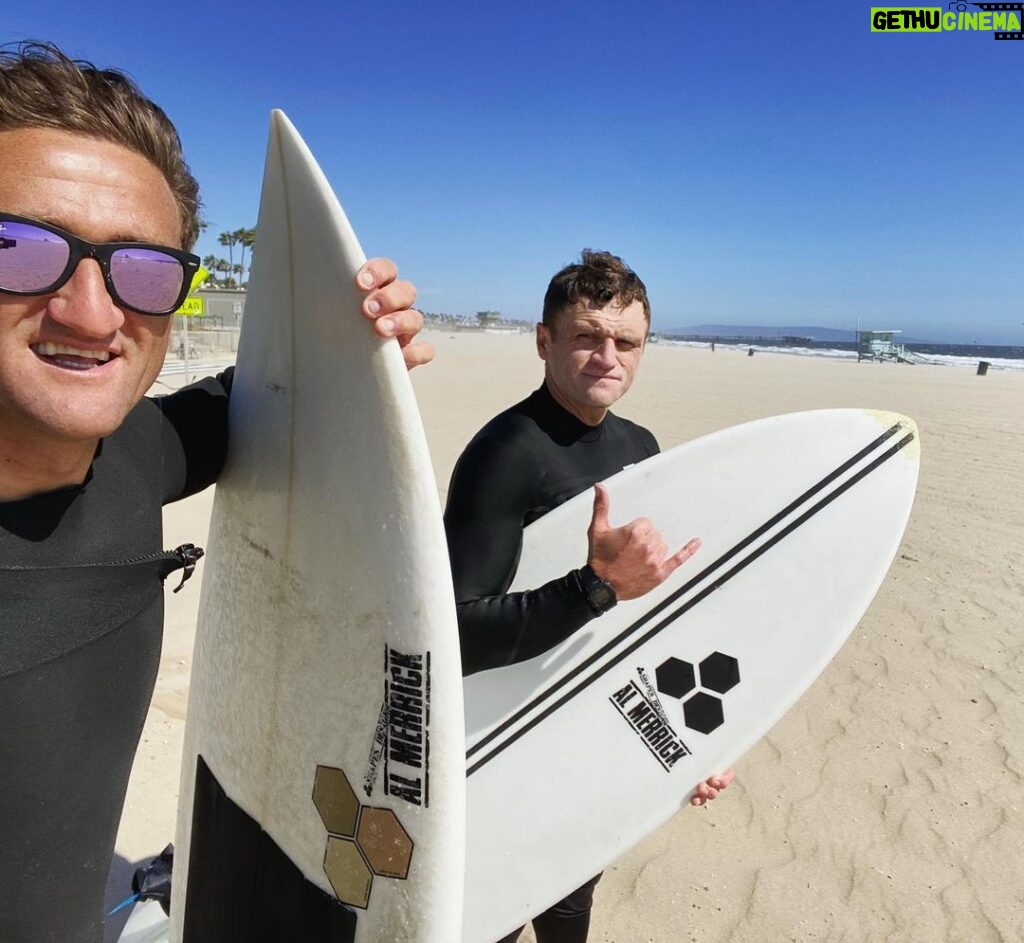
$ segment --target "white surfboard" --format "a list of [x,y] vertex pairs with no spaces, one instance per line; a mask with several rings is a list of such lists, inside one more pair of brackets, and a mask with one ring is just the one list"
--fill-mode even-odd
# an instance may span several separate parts
[[283,112],[273,112],[251,281],[230,407],[231,433],[228,464],[216,490],[193,666],[179,807],[171,923],[175,941],[304,940],[448,943],[460,936],[464,844],[464,739],[461,672],[453,596],[437,491],[420,419],[397,342],[374,337],[352,279],[365,257],[323,173]]
[[[917,480],[919,448],[914,422],[897,414],[863,410],[831,410],[774,417],[719,432],[632,466],[608,481],[612,524],[650,517],[673,549],[698,536],[704,545],[668,582],[640,599],[620,604],[554,649],[525,663],[475,674],[466,679],[468,796],[464,943],[492,943],[583,884],[687,804],[699,782],[726,769],[773,726],[822,671],[863,615],[888,570],[908,520]],[[585,563],[594,492],[590,489],[527,527],[513,591],[536,587]]]

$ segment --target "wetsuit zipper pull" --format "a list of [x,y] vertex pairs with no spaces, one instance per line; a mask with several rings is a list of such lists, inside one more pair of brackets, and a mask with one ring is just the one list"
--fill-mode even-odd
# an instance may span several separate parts
[[190,543],[181,545],[171,552],[179,558],[182,564],[183,568],[182,578],[177,587],[174,588],[173,592],[177,593],[189,578],[193,575],[197,562],[204,556],[204,552],[203,548],[198,547],[193,544]]

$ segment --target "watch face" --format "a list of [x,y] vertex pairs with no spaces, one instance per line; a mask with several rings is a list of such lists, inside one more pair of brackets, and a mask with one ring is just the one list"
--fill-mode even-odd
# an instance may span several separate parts
[[588,603],[595,611],[604,612],[616,604],[617,598],[613,588],[596,574],[588,565],[583,571],[585,590]]
[[588,595],[591,605],[595,608],[602,610],[609,608],[615,601],[615,595],[613,590],[605,583],[602,581],[592,587]]

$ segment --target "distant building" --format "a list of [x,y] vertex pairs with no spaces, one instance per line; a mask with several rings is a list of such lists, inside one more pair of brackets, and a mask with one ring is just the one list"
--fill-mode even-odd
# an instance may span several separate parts
[[490,333],[518,333],[520,329],[519,325],[514,323],[504,321],[500,312],[494,311],[479,311],[476,315],[479,328],[485,332]]
[[201,329],[211,330],[222,329],[240,329],[248,292],[237,289],[211,289],[201,288],[193,294],[202,300],[202,322],[195,325]]
[[858,344],[857,348],[858,362],[862,360],[877,361],[887,361],[912,364],[926,362],[920,355],[908,350],[904,346],[893,342],[894,335],[902,333],[900,330],[858,331]]
[[169,354],[170,359],[208,361],[230,358],[237,352],[238,342],[247,296],[247,291],[235,289],[211,289],[201,288],[186,300],[187,317],[176,316],[173,320]]

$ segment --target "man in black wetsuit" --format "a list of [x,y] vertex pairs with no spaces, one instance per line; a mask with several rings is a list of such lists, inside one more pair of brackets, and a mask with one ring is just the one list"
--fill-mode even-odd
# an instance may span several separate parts
[[[162,629],[164,578],[176,569],[192,570],[198,554],[187,549],[162,552],[161,508],[216,481],[225,454],[231,371],[155,401],[143,396],[160,371],[170,334],[170,315],[182,302],[199,260],[189,252],[198,234],[198,189],[182,156],[178,135],[165,114],[124,75],[70,60],[52,46],[28,44],[0,52],[0,874],[0,940],[4,943],[96,943],[101,937],[103,893],[131,765],[157,674]],[[363,309],[378,336],[398,336],[410,366],[432,359],[430,345],[410,342],[422,325],[412,284],[398,279],[393,263],[377,259],[362,268],[356,281],[366,294]]]
[[[672,555],[650,520],[638,519],[618,528],[609,525],[609,497],[601,481],[659,451],[651,432],[608,411],[631,385],[644,350],[651,320],[645,284],[615,255],[584,250],[581,263],[564,267],[551,281],[544,299],[542,323],[537,326],[537,350],[545,365],[544,384],[528,398],[492,419],[471,441],[457,463],[450,486],[445,519],[456,596],[464,674],[530,659],[554,646],[622,600],[637,598],[657,586],[701,546],[696,538]],[[591,486],[594,490],[594,512],[588,532],[589,552],[584,566],[528,592],[508,593],[518,565],[524,526]],[[538,943],[586,943],[593,894],[600,875],[533,920]],[[700,785],[692,803],[698,806],[715,797],[735,778],[731,770]],[[522,930],[515,931],[499,943],[514,943]]]

